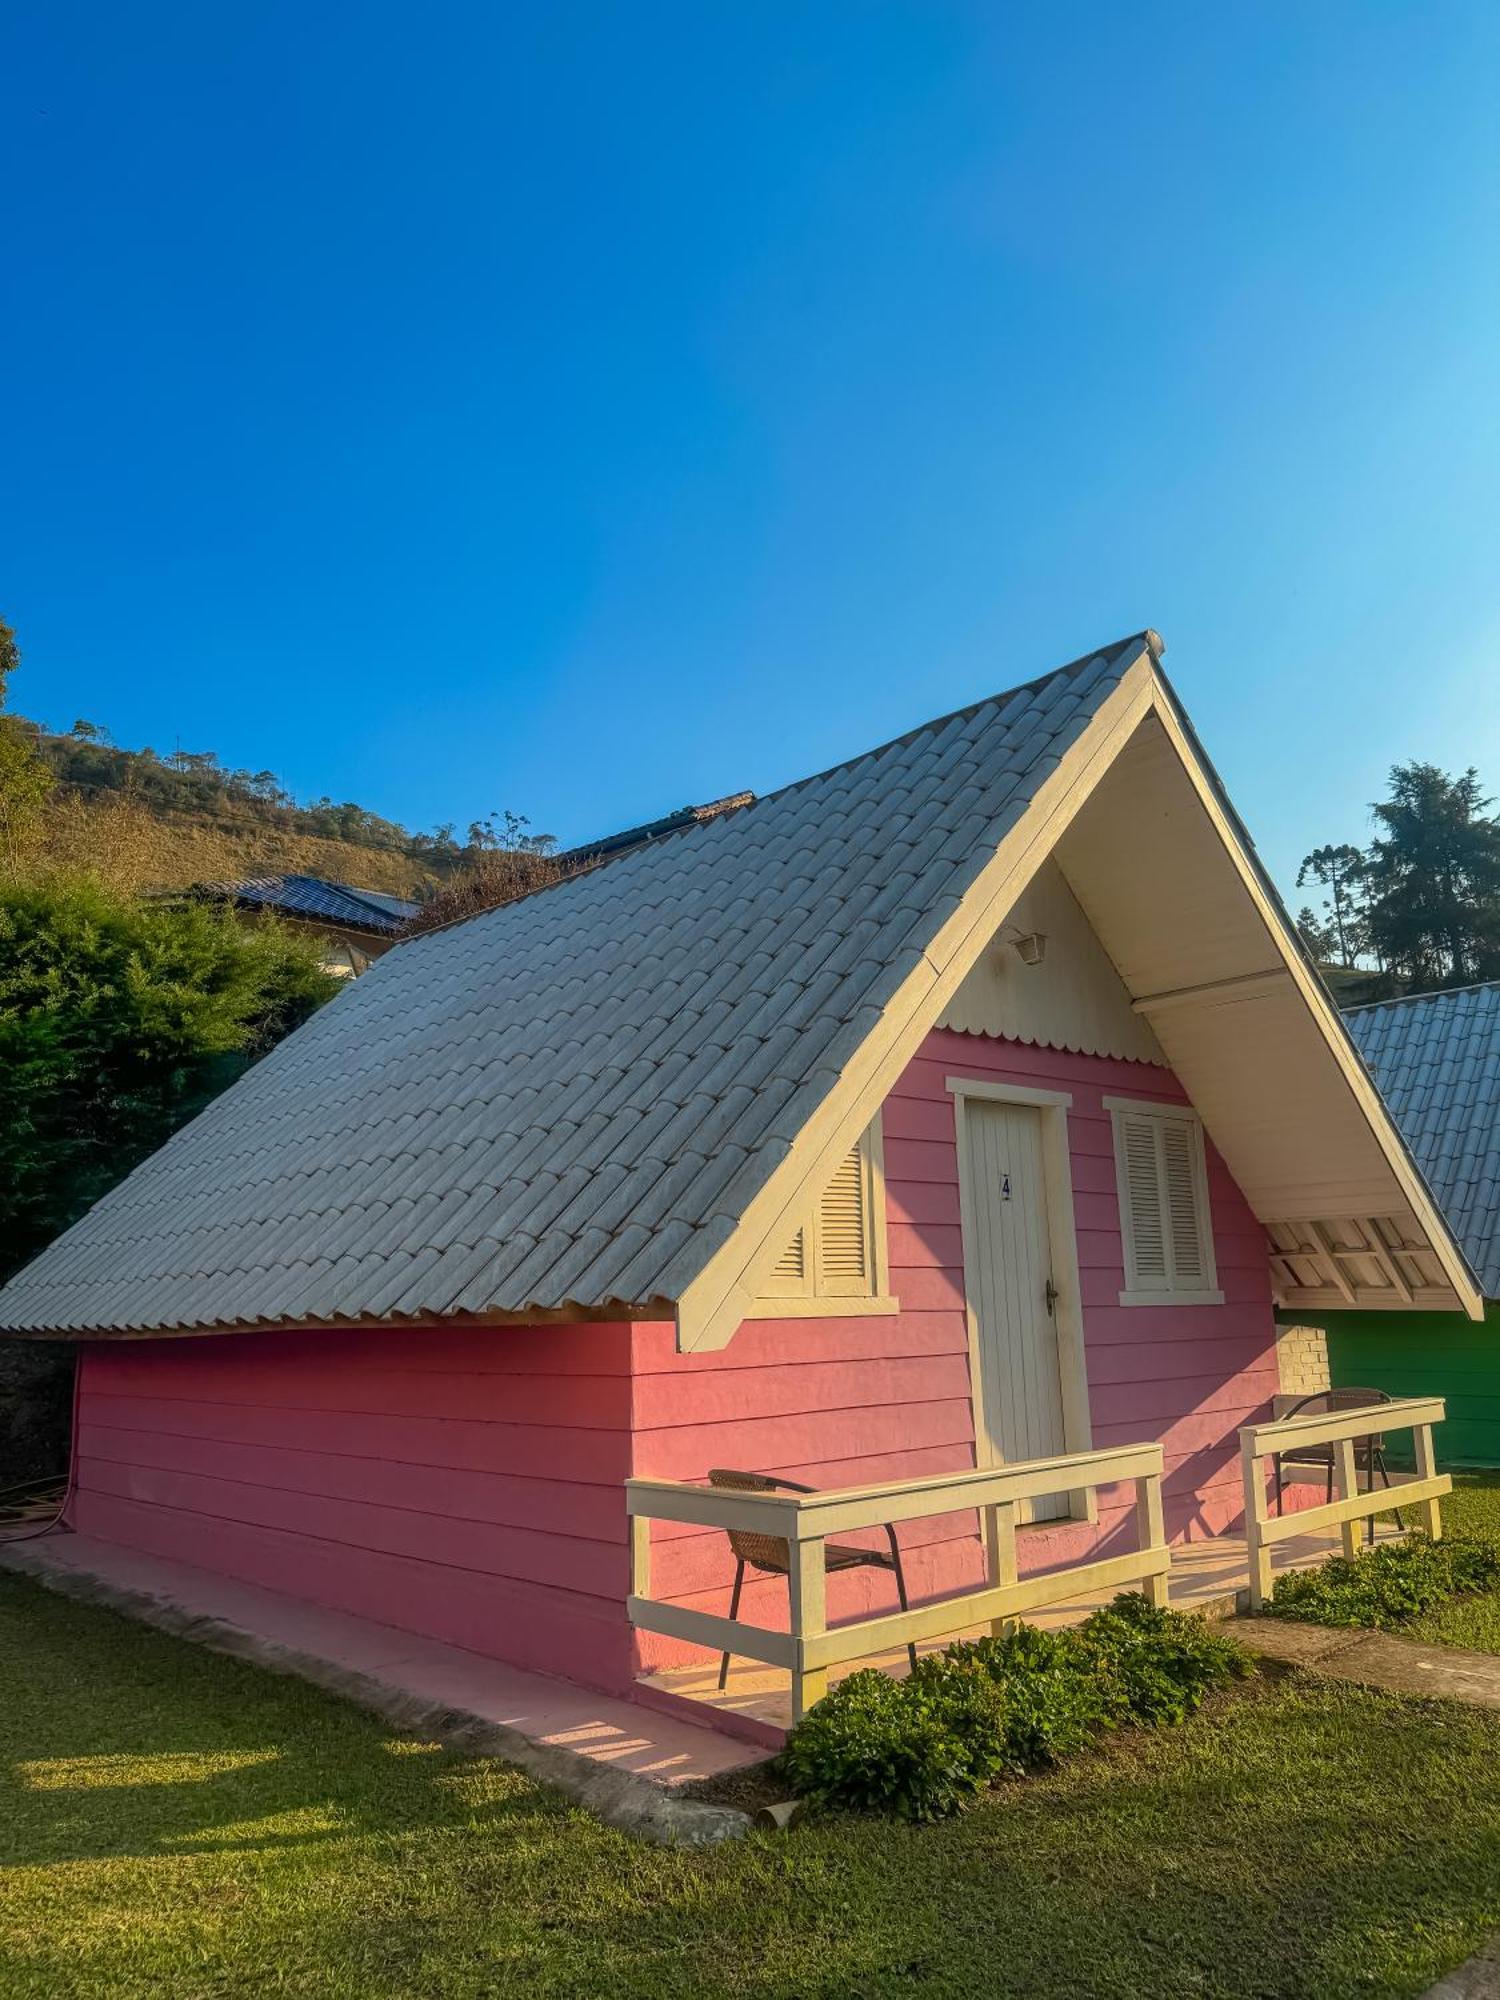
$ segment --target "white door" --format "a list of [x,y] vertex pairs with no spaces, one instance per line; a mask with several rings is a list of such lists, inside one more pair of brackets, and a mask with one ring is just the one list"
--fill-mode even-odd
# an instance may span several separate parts
[[[1066,1449],[1049,1222],[1043,1168],[1041,1112],[1035,1107],[973,1097],[965,1102],[967,1184],[974,1240],[965,1242],[966,1283],[977,1321],[983,1435],[979,1441],[980,1463],[1011,1463],[1061,1455]],[[1066,1493],[1021,1505],[1019,1519],[1055,1519],[1069,1510]]]

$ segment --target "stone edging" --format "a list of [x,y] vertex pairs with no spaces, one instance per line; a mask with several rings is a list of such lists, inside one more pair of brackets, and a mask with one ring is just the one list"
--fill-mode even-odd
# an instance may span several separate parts
[[377,1714],[397,1728],[426,1735],[452,1748],[501,1757],[558,1789],[612,1827],[662,1845],[705,1846],[748,1833],[751,1818],[740,1810],[680,1796],[649,1778],[605,1765],[561,1746],[537,1742],[520,1731],[474,1713],[406,1693],[372,1676],[262,1637],[222,1619],[195,1612],[166,1595],[108,1582],[87,1572],[58,1566],[25,1546],[0,1544],[0,1566],[24,1574],[56,1593],[123,1614],[168,1633],[273,1672],[300,1677]]
[[1500,1938],[1495,1938],[1473,1956],[1428,1989],[1419,2000],[1494,2000],[1500,1993]]

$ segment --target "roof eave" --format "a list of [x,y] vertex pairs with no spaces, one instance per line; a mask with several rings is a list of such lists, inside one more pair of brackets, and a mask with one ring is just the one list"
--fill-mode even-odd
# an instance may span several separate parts
[[813,1190],[823,1185],[869,1121],[1009,909],[1140,724],[1153,713],[1166,731],[1217,834],[1251,897],[1398,1185],[1427,1236],[1461,1309],[1475,1321],[1484,1318],[1484,1298],[1476,1275],[1374,1084],[1344,1024],[1159,663],[1163,647],[1155,632],[1142,635],[1141,649],[1075,744],[1041,787],[860,1047],[721,1248],[681,1288],[676,1313],[678,1347],[685,1352],[721,1349],[753,1312],[767,1274]]
[[1160,670],[1155,676],[1157,713],[1253,901],[1257,903],[1271,937],[1339,1067],[1374,1138],[1418,1218],[1466,1316],[1479,1322],[1485,1318],[1484,1296],[1476,1274],[1405,1139],[1381,1095],[1318,968],[1292,920],[1170,682]]

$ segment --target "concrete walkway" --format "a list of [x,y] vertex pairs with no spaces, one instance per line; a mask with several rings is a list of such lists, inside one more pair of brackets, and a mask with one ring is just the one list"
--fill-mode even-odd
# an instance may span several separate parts
[[86,1536],[63,1533],[0,1545],[0,1566],[32,1577],[55,1591],[130,1615],[210,1648],[279,1672],[296,1674],[376,1712],[396,1726],[468,1750],[502,1757],[568,1794],[608,1823],[663,1843],[701,1845],[742,1834],[750,1823],[744,1813],[681,1796],[684,1785],[757,1762],[766,1752],[690,1721],[551,1677],[538,1675],[376,1622],[325,1609],[182,1563],[163,1560]]
[[1328,1676],[1390,1691],[1451,1700],[1476,1706],[1500,1708],[1500,1656],[1407,1640],[1385,1632],[1320,1626],[1269,1617],[1237,1620],[1233,1633],[1248,1649],[1263,1658],[1298,1666]]
[[1430,1988],[1419,2000],[1496,2000],[1500,1993],[1500,1938],[1496,1938],[1476,1954]]

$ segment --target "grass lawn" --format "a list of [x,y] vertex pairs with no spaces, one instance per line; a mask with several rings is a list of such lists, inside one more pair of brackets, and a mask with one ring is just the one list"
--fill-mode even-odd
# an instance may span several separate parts
[[656,1850],[611,1832],[504,1764],[407,1739],[339,1700],[0,1575],[0,1994],[23,1995],[352,1995],[867,1996],[1317,1996],[1417,1994],[1500,1924],[1500,1716],[1294,1678],[1256,1683],[1177,1732],[1122,1738],[1059,1775],[1006,1788],[960,1819],[924,1830],[871,1822],[828,1822],[695,1854]]
[[[1457,1600],[1402,1628],[1401,1636],[1500,1654],[1500,1592],[1489,1592],[1470,1598]],[[1454,1471],[1454,1493],[1441,1504],[1445,1531],[1479,1534],[1500,1543],[1500,1470]]]

